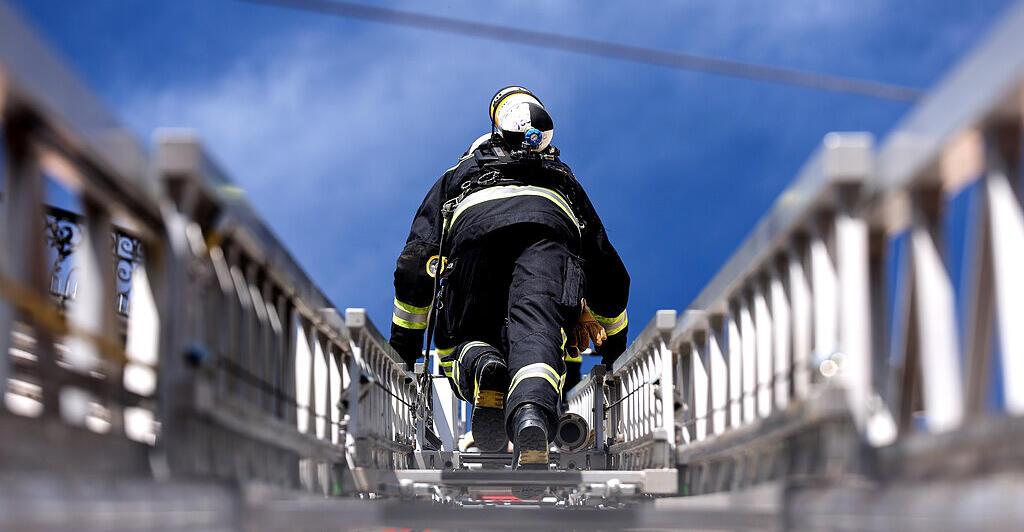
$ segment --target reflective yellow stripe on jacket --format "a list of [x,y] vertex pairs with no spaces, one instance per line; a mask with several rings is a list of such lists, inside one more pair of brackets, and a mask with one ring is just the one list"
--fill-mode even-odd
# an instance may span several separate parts
[[496,186],[483,189],[469,195],[460,202],[454,212],[450,221],[450,226],[454,226],[457,219],[468,209],[485,202],[522,196],[535,196],[547,199],[556,205],[571,221],[576,227],[580,227],[579,222],[568,203],[563,196],[554,190],[542,187],[532,186],[509,185],[507,186]]
[[611,318],[601,316],[591,311],[591,313],[595,319],[603,326],[609,336],[615,335],[625,329],[628,324],[628,318],[627,313],[624,309],[618,316]]
[[420,330],[426,329],[427,325],[427,320],[430,308],[429,306],[423,307],[417,307],[394,298],[393,323],[407,329]]

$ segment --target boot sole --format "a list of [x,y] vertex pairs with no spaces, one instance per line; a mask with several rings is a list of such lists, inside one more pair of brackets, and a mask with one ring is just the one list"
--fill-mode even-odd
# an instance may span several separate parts
[[477,447],[484,452],[498,452],[506,450],[509,440],[506,432],[504,414],[504,400],[509,381],[508,375],[503,366],[494,364],[484,368],[480,377],[479,387],[474,398],[474,406],[471,419],[473,436]]
[[545,431],[539,426],[531,425],[521,429],[516,436],[516,449],[517,453],[516,468],[528,470],[546,470],[549,466],[549,445]]

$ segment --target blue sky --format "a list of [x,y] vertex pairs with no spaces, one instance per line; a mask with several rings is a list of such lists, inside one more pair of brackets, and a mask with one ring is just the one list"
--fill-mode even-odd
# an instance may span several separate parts
[[[122,119],[144,138],[157,126],[193,126],[303,266],[339,307],[368,307],[374,320],[385,329],[390,315],[394,261],[403,244],[413,212],[429,186],[487,126],[486,106],[495,89],[511,83],[527,85],[540,95],[556,121],[555,141],[589,192],[633,277],[629,311],[636,332],[660,308],[685,308],[798,171],[826,132],[860,130],[883,135],[909,107],[905,104],[745,81],[251,5],[231,0],[92,0],[85,2],[18,0],[14,1]],[[495,5],[462,0],[438,2],[388,1],[381,4],[448,16],[884,81],[921,88],[930,87],[996,20],[1009,1],[865,0],[850,3],[813,0],[762,2],[672,0],[610,3],[599,9],[585,1],[510,1]]]

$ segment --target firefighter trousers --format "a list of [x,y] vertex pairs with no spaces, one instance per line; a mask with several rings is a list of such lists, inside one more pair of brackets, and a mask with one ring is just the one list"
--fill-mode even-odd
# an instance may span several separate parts
[[437,347],[442,355],[442,364],[458,395],[469,402],[475,397],[474,364],[481,355],[491,353],[502,357],[508,365],[510,382],[505,402],[506,427],[517,407],[525,403],[535,403],[546,413],[552,426],[559,416],[561,394],[565,381],[565,364],[563,360],[567,331],[576,321],[580,312],[580,301],[584,281],[581,261],[571,249],[572,242],[555,231],[537,224],[519,224],[491,233],[455,251],[443,277],[442,307],[438,315]]

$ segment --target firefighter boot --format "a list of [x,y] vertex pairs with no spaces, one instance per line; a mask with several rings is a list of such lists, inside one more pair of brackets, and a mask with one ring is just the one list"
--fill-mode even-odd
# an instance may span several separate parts
[[475,362],[473,409],[472,414],[471,427],[476,446],[483,452],[499,452],[507,449],[508,439],[505,427],[504,414],[505,395],[509,385],[508,369],[504,361],[494,354],[485,354]]
[[519,406],[514,414],[512,423],[514,444],[513,469],[535,469],[544,470],[548,469],[549,459],[548,418],[536,404],[526,403]]

